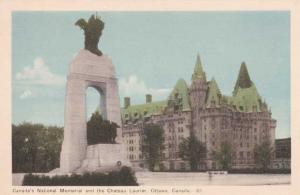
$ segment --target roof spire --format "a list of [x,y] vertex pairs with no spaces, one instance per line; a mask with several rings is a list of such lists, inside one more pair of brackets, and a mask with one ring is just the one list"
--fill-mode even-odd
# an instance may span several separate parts
[[239,87],[242,88],[247,88],[251,87],[252,83],[252,82],[249,75],[245,62],[242,62],[239,73],[235,86],[233,94],[234,92],[234,95],[237,91]]
[[198,79],[202,79],[206,80],[205,72],[203,70],[201,61],[200,56],[201,55],[197,54],[197,57],[194,69],[194,72],[192,76],[192,80]]

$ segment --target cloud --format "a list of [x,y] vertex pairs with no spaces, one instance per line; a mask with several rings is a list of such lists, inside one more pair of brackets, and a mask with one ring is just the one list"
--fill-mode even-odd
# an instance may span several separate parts
[[123,96],[136,97],[139,99],[143,98],[144,99],[145,94],[150,94],[152,95],[154,99],[164,99],[168,96],[171,91],[171,89],[169,88],[157,88],[159,89],[151,88],[147,87],[144,81],[140,79],[135,75],[131,75],[127,78],[122,78],[119,80],[119,84],[120,94]]
[[20,99],[25,99],[31,97],[32,97],[32,93],[31,90],[26,90],[20,95]]
[[43,85],[64,85],[65,83],[65,79],[63,76],[55,74],[56,73],[51,72],[49,68],[45,63],[43,59],[39,57],[38,57],[33,61],[33,65],[25,67],[22,71],[17,73],[16,75],[16,79],[22,81],[27,82],[32,84]]

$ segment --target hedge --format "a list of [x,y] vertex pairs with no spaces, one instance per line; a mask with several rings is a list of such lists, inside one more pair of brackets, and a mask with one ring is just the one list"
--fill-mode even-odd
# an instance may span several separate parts
[[51,177],[43,175],[25,174],[22,186],[137,186],[138,184],[135,176],[131,168],[123,166],[120,171],[114,171],[107,174],[103,173],[86,173],[82,175],[78,174],[66,175],[59,175]]
[[265,169],[267,170],[259,169],[252,169],[248,168],[250,169],[234,169],[228,170],[228,173],[235,174],[289,174],[291,173],[291,169]]

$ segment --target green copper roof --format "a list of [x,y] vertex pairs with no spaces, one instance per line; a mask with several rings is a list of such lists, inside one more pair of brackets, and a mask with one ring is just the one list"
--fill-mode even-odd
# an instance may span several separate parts
[[194,69],[194,72],[192,76],[192,80],[201,79],[202,79],[206,80],[205,73],[203,70],[202,65],[199,54],[198,53]]
[[[237,81],[232,96],[228,96],[222,95],[217,83],[213,77],[211,81],[207,82],[207,90],[205,102],[206,102],[206,107],[211,107],[214,101],[216,107],[229,107],[237,111],[242,112],[256,112],[267,111],[268,108],[266,103],[262,101],[262,99],[257,90],[254,84],[251,80],[245,63],[242,63],[240,69]],[[126,119],[131,120],[139,119],[153,115],[157,114],[161,114],[167,111],[177,110],[190,111],[191,109],[190,105],[189,88],[187,84],[184,79],[179,79],[167,99],[168,100],[136,105],[132,105],[121,109],[122,115],[122,119]],[[192,79],[202,78],[206,79],[202,67],[199,55],[198,54],[194,73]]]
[[226,98],[228,103],[236,108],[236,110],[240,111],[241,112],[257,112],[265,110],[266,105],[262,103],[261,97],[260,96],[254,84],[251,80],[245,63],[244,61],[241,65],[238,77],[235,86],[232,97],[228,97]]
[[246,88],[242,88],[240,87],[236,89],[236,94],[232,97],[230,97],[228,98],[229,104],[233,105],[238,111],[245,112],[253,112],[257,111],[258,112],[263,110],[262,106],[261,102],[262,104],[261,98],[254,84],[252,83],[251,87]]
[[186,83],[183,79],[179,79],[176,84],[171,93],[166,101],[160,101],[142,104],[129,106],[126,108],[122,108],[121,111],[122,118],[126,120],[127,119],[133,120],[142,118],[150,116],[155,114],[159,114],[163,113],[165,109],[169,106],[170,107],[174,106],[179,105],[182,110],[190,110],[189,100],[188,87]]
[[176,84],[168,98],[168,104],[170,107],[170,102],[172,102],[175,104],[180,104],[180,108],[183,110],[190,110],[189,95],[189,91],[188,86],[184,79],[179,79]]
[[245,62],[242,62],[239,73],[234,89],[234,94],[236,93],[238,88],[240,87],[241,88],[247,88],[251,87],[252,83],[252,82],[248,73],[248,72]]
[[136,105],[132,105],[127,107],[128,108],[122,108],[121,110],[122,118],[125,119],[137,119],[149,116],[155,114],[160,114],[164,109],[166,105],[166,101],[158,101],[156,102],[148,103]]
[[213,77],[212,80],[208,82],[208,88],[206,98],[206,105],[209,107],[213,106],[211,105],[213,101],[215,101],[215,105],[218,106],[219,104],[219,97],[221,97],[221,93],[217,84],[216,80]]

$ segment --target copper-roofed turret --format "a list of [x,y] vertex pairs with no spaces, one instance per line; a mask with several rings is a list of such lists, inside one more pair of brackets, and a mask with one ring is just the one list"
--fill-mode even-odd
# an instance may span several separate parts
[[233,94],[237,94],[236,93],[239,87],[240,88],[247,88],[251,87],[252,83],[252,82],[249,75],[245,62],[242,62],[239,73],[237,80],[235,85]]
[[200,79],[205,80],[206,80],[206,76],[204,71],[203,70],[202,65],[199,54],[198,53],[194,69],[194,72],[192,76],[192,80]]
[[206,96],[206,101],[205,99],[206,105],[206,106],[211,107],[215,106],[219,106],[222,95],[220,90],[216,81],[213,76],[213,78],[208,83],[208,88]]

